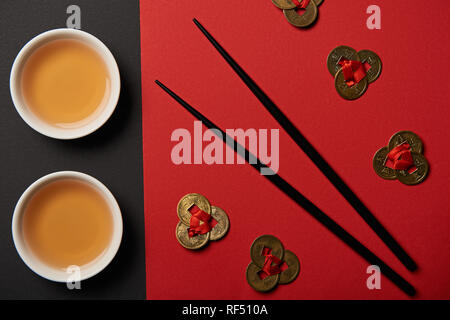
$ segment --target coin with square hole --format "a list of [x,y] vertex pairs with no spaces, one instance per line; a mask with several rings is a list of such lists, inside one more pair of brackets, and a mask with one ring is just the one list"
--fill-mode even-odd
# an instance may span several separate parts
[[270,275],[272,276],[267,276],[263,278],[260,276],[261,268],[252,262],[248,266],[246,270],[246,278],[249,285],[254,289],[261,292],[267,292],[275,288],[278,283],[280,278],[280,274]]
[[339,95],[343,98],[347,100],[354,100],[360,97],[364,94],[368,87],[368,81],[366,76],[358,82],[350,86],[346,83],[343,72],[341,68],[337,73],[335,79],[335,87]]
[[189,237],[188,231],[189,227],[184,224],[180,221],[179,221],[176,227],[176,231],[175,234],[178,241],[183,247],[187,249],[194,250],[199,249],[205,246],[208,242],[210,237],[210,233],[201,234],[195,235],[197,236]]
[[298,258],[293,252],[289,250],[285,250],[284,259],[284,263],[286,263],[287,267],[287,269],[286,269],[280,273],[280,277],[279,284],[288,284],[292,282],[296,279],[299,274],[300,270],[300,263]]
[[376,152],[373,158],[373,168],[377,175],[384,179],[389,180],[393,180],[397,179],[396,175],[395,170],[386,166],[387,159],[387,155],[389,152],[388,147],[383,147]]
[[366,75],[369,84],[377,80],[381,73],[382,67],[381,59],[379,57],[375,52],[368,50],[362,50],[358,52],[358,54],[362,63],[366,63],[369,64],[370,68],[366,71]]
[[211,206],[207,198],[200,194],[196,193],[191,193],[184,196],[179,202],[177,206],[177,213],[180,220],[187,226],[191,225],[190,224],[191,212],[190,214],[189,210],[193,205],[197,205],[200,209],[209,214],[211,214]]
[[424,180],[428,174],[429,170],[429,166],[428,162],[425,157],[421,154],[416,152],[411,152],[415,168],[411,173],[409,170],[395,170],[397,178],[400,182],[406,185],[415,185],[420,183],[424,181]]
[[314,1],[310,1],[306,8],[300,11],[305,11],[303,12],[297,12],[300,10],[296,8],[293,9],[283,10],[285,16],[288,21],[293,25],[297,27],[307,27],[314,23],[317,18],[318,13],[318,9],[316,4]]
[[282,260],[284,256],[284,249],[283,245],[279,239],[274,236],[270,235],[262,235],[254,240],[251,246],[250,251],[250,255],[253,263],[254,263],[259,267],[263,267],[265,261],[265,257],[263,253],[264,248],[268,248],[271,249],[271,254]]
[[409,131],[403,130],[405,131],[400,131],[394,134],[390,139],[388,145],[389,151],[396,147],[397,146],[403,143],[407,143],[411,146],[411,151],[421,153],[423,152],[423,144],[422,140],[418,137],[418,135],[411,131]]
[[330,73],[334,78],[336,74],[341,68],[339,62],[343,59],[354,61],[360,61],[360,58],[356,50],[348,46],[341,45],[333,49],[329,54],[327,58],[327,67]]
[[217,221],[217,223],[212,229],[210,232],[210,240],[214,240],[212,241],[218,240],[224,237],[227,233],[229,229],[230,225],[229,219],[228,216],[223,209],[220,208],[215,206],[212,206],[211,217]]

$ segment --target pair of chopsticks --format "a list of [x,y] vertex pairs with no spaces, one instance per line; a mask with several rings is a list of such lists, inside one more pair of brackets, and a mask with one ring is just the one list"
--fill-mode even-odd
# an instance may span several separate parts
[[[415,270],[417,267],[415,263],[361,201],[345,183],[318,152],[300,132],[295,126],[270,99],[262,90],[226,51],[198,21],[194,19],[196,25],[263,105],[297,144],[307,155],[359,214],[398,258],[409,270]],[[370,264],[379,266],[382,273],[403,291],[412,297],[415,293],[415,288],[367,248],[279,175],[274,173],[273,175],[263,175],[289,197],[356,252]],[[245,154],[245,160],[260,173],[262,168],[271,169],[245,148],[229,136],[220,128],[158,80],[155,80],[157,84],[177,102],[210,129],[215,129],[219,131],[224,142],[234,149],[238,154]]]

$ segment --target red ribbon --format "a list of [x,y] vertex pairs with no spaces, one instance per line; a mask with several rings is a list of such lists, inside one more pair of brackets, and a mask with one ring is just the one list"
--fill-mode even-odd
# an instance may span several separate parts
[[190,238],[195,236],[199,234],[205,234],[211,230],[218,222],[209,214],[200,209],[197,205],[193,205],[189,210],[191,214],[190,222],[190,226],[188,229],[188,233]]
[[412,156],[410,149],[410,145],[408,143],[404,143],[394,148],[388,153],[387,158],[393,162],[393,169],[398,170],[406,170],[410,168],[414,164]]
[[271,249],[265,247],[262,252],[262,255],[266,256],[265,257],[265,261],[261,271],[262,272],[261,277],[263,279],[268,276],[274,275],[278,274],[282,272],[282,268],[283,261],[271,254]]
[[301,9],[305,9],[308,5],[310,1],[311,0],[299,0],[301,1],[296,0],[292,0],[292,1],[296,6],[297,8]]
[[348,86],[352,86],[355,84],[360,82],[366,75],[366,70],[362,62],[358,61],[349,60],[345,59],[341,59],[341,61],[339,61],[339,65],[341,65],[343,72],[344,78]]

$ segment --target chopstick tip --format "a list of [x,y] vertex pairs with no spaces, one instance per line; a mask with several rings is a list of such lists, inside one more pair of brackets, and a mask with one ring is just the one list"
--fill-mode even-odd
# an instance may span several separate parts
[[163,89],[165,89],[165,87],[163,83],[156,79],[155,82],[157,85]]
[[411,297],[412,297],[416,296],[417,292],[415,288],[412,286],[408,289],[408,290],[407,294]]
[[193,18],[193,21],[195,25],[201,29],[203,28],[203,27],[199,21],[195,18]]

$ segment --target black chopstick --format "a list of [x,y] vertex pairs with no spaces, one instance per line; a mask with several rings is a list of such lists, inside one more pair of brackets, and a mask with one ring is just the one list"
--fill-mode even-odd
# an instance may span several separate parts
[[[280,176],[272,171],[273,175],[262,175],[265,177],[295,202],[304,209],[329,230],[355,251],[369,263],[380,267],[380,271],[398,287],[408,295],[411,296],[415,295],[415,288],[367,248],[332,219],[290,184]],[[237,142],[202,114],[159,81],[155,80],[156,84],[160,87],[196,118],[202,122],[208,129],[216,129],[212,131],[217,135],[216,131],[220,131],[222,140],[231,147],[240,155],[243,155],[244,159],[253,167],[260,172],[261,168],[271,169],[263,163],[243,146]]]
[[275,119],[288,134],[312,161],[358,213],[408,270],[413,271],[417,269],[417,265],[413,260],[393,237],[383,226],[350,188],[339,176],[336,172],[305,137],[287,117],[263,91],[226,51],[198,21],[193,19],[195,24],[247,86]]

